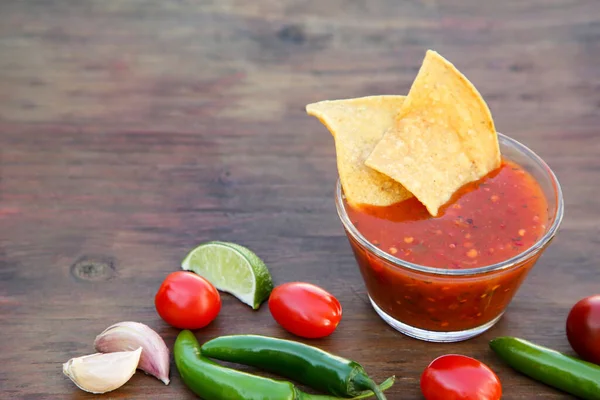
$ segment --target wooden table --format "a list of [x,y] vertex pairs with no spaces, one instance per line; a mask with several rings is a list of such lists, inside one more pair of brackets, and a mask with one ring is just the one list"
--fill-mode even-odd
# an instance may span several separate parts
[[[419,376],[434,357],[455,351],[487,362],[502,379],[506,399],[562,399],[568,396],[523,377],[502,364],[488,348],[487,340],[506,333],[571,353],[563,330],[568,310],[579,298],[599,292],[600,212],[598,207],[600,162],[600,4],[597,0],[423,1],[245,1],[241,0],[173,1],[105,0],[1,1],[0,10],[0,397],[4,399],[92,399],[61,374],[61,364],[72,357],[93,353],[92,339],[112,322],[135,319],[156,329],[171,347],[178,331],[167,326],[154,311],[153,296],[166,274],[178,270],[183,256],[198,243],[219,238],[247,245],[265,259],[277,284],[300,279],[321,285],[340,299],[344,309],[343,321],[332,337],[311,342],[327,350],[360,361],[377,380],[395,374],[399,380],[389,392],[389,399],[420,399]],[[388,93],[406,94],[427,48],[436,49],[460,68],[475,84],[490,104],[498,129],[536,150],[558,174],[566,196],[566,215],[561,231],[520,290],[503,319],[490,331],[472,340],[454,344],[430,344],[402,336],[379,319],[368,304],[365,289],[334,208],[333,194],[337,175],[332,137],[321,124],[304,113],[305,104],[318,100]],[[250,333],[292,337],[277,326],[266,306],[254,312],[229,295],[223,295],[223,308],[215,323],[197,333],[201,341],[221,334]],[[169,387],[139,372],[127,385],[103,398],[170,399],[192,398],[173,365]]]

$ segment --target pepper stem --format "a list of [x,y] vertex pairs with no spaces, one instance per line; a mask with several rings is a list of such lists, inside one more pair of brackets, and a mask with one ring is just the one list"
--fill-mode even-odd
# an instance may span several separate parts
[[[295,389],[295,400],[338,400],[342,398],[336,396],[315,394],[310,394],[303,392],[296,388]],[[372,390],[366,390],[358,395],[354,397],[350,398],[346,398],[346,400],[353,400],[364,399],[369,398],[377,394]],[[378,387],[381,391],[386,390],[393,386],[395,380],[395,376],[392,376],[381,383]]]
[[386,397],[378,385],[371,379],[367,376],[359,373],[355,375],[352,379],[357,387],[361,387],[373,391],[377,399],[378,400],[386,400]]

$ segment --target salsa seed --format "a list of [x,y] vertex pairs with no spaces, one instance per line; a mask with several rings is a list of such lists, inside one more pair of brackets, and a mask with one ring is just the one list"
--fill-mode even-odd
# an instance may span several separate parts
[[495,195],[492,195],[490,198],[491,201],[493,202],[497,202],[499,200],[499,196]]
[[456,209],[460,209],[462,208],[460,204],[456,203],[457,204],[453,204],[452,208]]
[[451,287],[449,286],[444,286],[440,289],[443,291],[451,290],[450,289]]
[[471,258],[476,258],[478,255],[478,251],[475,249],[471,249],[467,252],[467,256]]
[[373,245],[378,246],[380,245],[380,242],[377,240],[373,240],[372,243]]
[[473,243],[471,242],[466,242],[462,245],[466,248],[470,248],[473,247]]
[[467,299],[462,299],[458,301],[460,302],[458,303],[463,303],[467,302]]
[[524,235],[525,237],[526,230],[524,229],[520,229],[518,232],[519,236],[523,237]]
[[454,248],[456,248],[456,244],[452,243],[448,245],[450,246],[449,247],[453,249]]
[[412,243],[414,240],[414,238],[412,237],[404,237],[404,242],[408,244]]
[[480,312],[476,314],[476,317],[481,317],[482,313]]
[[404,250],[404,254],[405,256],[409,256],[412,252],[412,250],[408,249],[406,250]]
[[446,321],[443,322],[439,325],[442,327],[446,327],[450,324]]
[[510,291],[510,288],[505,289],[503,292],[505,292],[505,293]]
[[438,229],[438,230],[435,231],[435,234],[439,235],[442,234],[442,231]]
[[470,239],[471,238],[471,234],[467,233],[465,236],[466,239]]
[[538,215],[536,215],[533,217],[533,221],[535,222],[538,222],[540,219]]
[[436,301],[434,298],[430,297],[428,297],[427,300],[431,302],[435,303]]
[[448,308],[451,310],[455,310],[459,308],[459,305],[456,303],[452,303]]
[[494,248],[489,248],[488,251],[489,254],[493,254],[494,252]]
[[398,251],[396,247],[391,247],[390,246],[389,251],[391,254],[396,254]]
[[498,289],[501,285],[498,284],[498,285],[493,286],[491,290],[494,291]]
[[459,216],[454,222],[454,223],[456,226],[465,228],[469,226],[468,225],[463,218]]
[[482,299],[486,297],[487,297],[487,293],[485,293],[481,295],[480,298],[482,298]]

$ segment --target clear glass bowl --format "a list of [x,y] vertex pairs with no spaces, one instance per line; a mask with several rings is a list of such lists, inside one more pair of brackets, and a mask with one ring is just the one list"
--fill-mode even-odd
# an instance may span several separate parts
[[[480,334],[495,324],[501,317],[523,281],[540,256],[556,234],[563,218],[564,208],[562,192],[556,176],[542,159],[524,145],[498,132],[499,143],[503,158],[516,162],[532,175],[538,182],[547,198],[548,206],[548,219],[545,234],[533,245],[518,255],[503,262],[471,269],[441,269],[411,263],[388,254],[368,241],[351,222],[346,211],[341,185],[338,180],[336,195],[336,207],[365,283],[373,307],[383,320],[402,333],[418,339],[435,342],[452,342],[465,340]],[[443,320],[429,318],[429,314],[444,315]],[[465,314],[465,308],[472,311]],[[470,307],[460,307],[466,303]],[[449,295],[444,298],[445,290]],[[426,299],[438,299],[433,302]]]

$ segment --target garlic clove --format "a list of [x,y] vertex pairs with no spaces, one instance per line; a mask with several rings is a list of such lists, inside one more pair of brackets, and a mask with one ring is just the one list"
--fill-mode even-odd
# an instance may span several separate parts
[[160,380],[166,385],[170,383],[169,376],[169,351],[164,341],[156,332],[146,325],[138,322],[126,321],[110,326],[97,336],[94,342],[94,346],[97,351],[104,353],[131,350],[141,346],[143,350],[138,368],[150,375],[154,376]]
[[142,348],[140,347],[134,351],[115,352],[106,354],[98,353],[71,359],[67,362],[63,364],[63,373],[68,377],[81,389],[87,392],[98,394],[105,393],[116,389],[122,386],[134,375],[142,353]]

